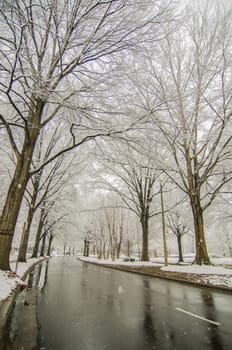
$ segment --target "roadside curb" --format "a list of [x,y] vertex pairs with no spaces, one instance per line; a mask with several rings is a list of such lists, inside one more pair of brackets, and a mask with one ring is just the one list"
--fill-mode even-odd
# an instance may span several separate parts
[[[1,343],[1,339],[4,334],[5,327],[14,306],[14,303],[17,295],[24,289],[23,286],[18,284],[17,286],[5,300],[0,301],[0,345]],[[44,258],[37,261],[26,270],[20,279],[23,281],[25,281],[27,277],[37,264],[41,263],[45,260],[49,258],[47,257]]]
[[121,271],[143,275],[156,278],[165,279],[172,281],[184,283],[193,285],[197,287],[204,287],[223,291],[228,293],[232,293],[232,288],[224,286],[216,285],[208,283],[205,283],[193,281],[189,279],[174,277],[176,276],[169,276],[165,275],[165,273],[160,270],[160,274],[155,273],[151,273],[139,270],[136,270],[136,268],[130,269],[126,268],[128,267],[106,264],[100,264],[96,262],[83,260],[81,258],[77,258],[79,261],[89,263],[98,266],[102,266],[108,268],[115,269]]

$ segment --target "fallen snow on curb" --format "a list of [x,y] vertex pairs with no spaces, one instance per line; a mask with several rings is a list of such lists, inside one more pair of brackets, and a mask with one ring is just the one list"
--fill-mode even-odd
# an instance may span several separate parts
[[211,285],[232,288],[232,269],[216,266],[206,266],[193,265],[189,266],[172,266],[162,267],[161,270],[171,272],[186,273],[190,274],[201,275],[201,280],[199,280],[199,282]]
[[213,275],[211,276],[207,276],[202,278],[202,280],[204,283],[213,285],[218,286],[224,286],[230,288],[232,288],[232,276],[223,276]]
[[166,267],[161,267],[161,270],[165,271],[174,272],[186,273],[201,274],[207,274],[212,275],[210,274],[217,275],[231,275],[232,278],[232,269],[216,266],[195,265],[185,266],[181,265],[179,266],[175,265],[171,265]]
[[12,291],[16,289],[18,285],[24,285],[24,282],[18,277],[13,273],[9,271],[4,271],[0,270],[0,301],[5,299],[10,295]]
[[[22,279],[27,271],[34,265],[39,261],[45,259],[43,258],[32,258],[34,259],[30,259],[25,263],[19,263],[17,269],[17,275],[13,272],[9,271],[4,271],[0,270],[0,301],[1,301],[7,298],[18,286],[22,286],[22,288],[25,284],[25,283]],[[11,263],[11,267],[12,271],[15,271],[16,262],[13,263]]]

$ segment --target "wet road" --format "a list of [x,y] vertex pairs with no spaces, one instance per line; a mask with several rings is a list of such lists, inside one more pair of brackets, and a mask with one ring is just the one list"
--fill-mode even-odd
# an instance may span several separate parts
[[[39,325],[38,349],[49,350],[122,350],[173,349],[183,350],[194,349],[199,350],[203,349],[228,350],[232,349],[232,294],[219,292],[204,288],[191,287],[187,285],[101,267],[80,262],[71,257],[50,259],[46,277],[45,263],[42,267],[40,282],[37,274],[37,284],[39,284],[40,290],[37,295],[37,321]],[[25,344],[25,349],[29,349]]]

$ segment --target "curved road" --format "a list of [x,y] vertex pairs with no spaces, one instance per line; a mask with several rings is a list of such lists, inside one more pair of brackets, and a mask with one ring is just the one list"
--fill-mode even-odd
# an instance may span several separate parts
[[[140,350],[155,349],[200,350],[204,349],[227,350],[232,349],[232,294],[212,290],[135,274],[115,270],[80,262],[72,257],[50,259],[46,275],[46,265],[45,263],[36,278],[36,283],[41,288],[37,294],[37,320],[39,324],[38,349],[45,350]],[[25,349],[30,349],[24,343]]]
[[232,295],[213,291],[209,289],[193,287],[183,284],[110,269],[80,262],[72,258],[67,257],[51,260],[49,264],[48,277],[48,283],[39,297],[40,347],[50,350],[76,350],[131,349],[135,350],[150,349],[197,349],[232,349]]

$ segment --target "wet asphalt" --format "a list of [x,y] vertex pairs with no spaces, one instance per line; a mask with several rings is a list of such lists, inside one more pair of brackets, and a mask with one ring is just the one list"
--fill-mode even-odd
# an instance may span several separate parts
[[81,262],[74,257],[59,257],[48,261],[38,266],[31,277],[30,288],[19,297],[6,334],[6,344],[3,350],[30,350],[34,349],[47,350],[137,350],[158,349],[199,350],[203,349],[232,350],[232,294],[207,288],[202,288],[175,282],[111,269]]

